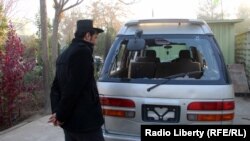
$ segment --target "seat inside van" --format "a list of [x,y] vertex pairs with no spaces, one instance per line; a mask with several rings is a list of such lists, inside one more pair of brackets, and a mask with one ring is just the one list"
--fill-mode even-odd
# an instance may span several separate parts
[[160,62],[160,60],[157,56],[156,58],[156,52],[153,50],[146,50],[145,52],[145,56],[136,58],[136,62],[156,62],[156,63]]
[[190,60],[191,62],[193,59],[191,57],[190,51],[188,50],[180,50],[178,58],[177,58],[171,61],[174,62],[182,62],[185,61],[183,62],[188,61]]
[[[199,62],[195,62],[191,57],[191,53],[190,50],[180,50],[178,58],[171,62],[160,62],[158,57],[157,59],[156,54],[157,53],[153,50],[147,50],[146,52],[146,56],[144,57],[139,57],[134,60],[136,61],[131,61],[129,65],[128,74],[128,78],[163,78],[181,73],[186,73],[197,72],[201,71],[201,66]],[[197,79],[201,77],[201,73],[197,73],[197,74],[190,75],[189,77]]]
[[[182,73],[196,72],[201,71],[201,67],[199,62],[194,62],[192,58],[189,50],[181,50],[179,53],[179,58],[176,59],[171,62],[167,62],[158,64],[156,70],[155,77],[158,78],[166,77],[172,75]],[[200,77],[200,73],[195,74],[197,75],[190,75],[190,77],[198,78]]]
[[129,68],[128,74],[128,78],[154,78],[155,74],[156,67],[156,63],[154,62],[131,62]]
[[145,50],[145,56],[140,56],[135,59],[135,62],[131,62],[129,66],[128,77],[129,78],[154,78],[155,76],[155,72],[157,64],[158,62],[159,64],[160,60],[157,56],[156,58],[156,52],[153,50]]

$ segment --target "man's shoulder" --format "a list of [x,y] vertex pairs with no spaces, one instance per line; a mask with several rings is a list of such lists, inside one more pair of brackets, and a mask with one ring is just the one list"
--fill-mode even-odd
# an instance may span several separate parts
[[74,54],[79,52],[83,52],[90,53],[91,51],[87,46],[87,45],[80,44],[76,43],[71,43],[67,49],[65,51],[66,54],[70,53],[68,54]]
[[70,48],[74,49],[72,50],[86,51],[91,51],[89,47],[86,43],[82,42],[72,42],[69,47]]

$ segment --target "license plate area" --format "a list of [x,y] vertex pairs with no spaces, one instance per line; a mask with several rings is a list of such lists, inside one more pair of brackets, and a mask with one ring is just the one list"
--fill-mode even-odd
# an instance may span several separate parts
[[143,106],[142,104],[142,120],[146,122],[158,122],[171,123],[175,123],[179,122],[180,118],[180,106],[164,105],[148,105],[144,104]]

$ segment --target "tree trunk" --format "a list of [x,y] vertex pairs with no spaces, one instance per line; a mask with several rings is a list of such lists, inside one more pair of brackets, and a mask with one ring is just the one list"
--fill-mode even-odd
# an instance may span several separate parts
[[109,30],[110,29],[108,29],[105,36],[105,48],[104,57],[104,61],[106,58],[108,53],[111,46],[111,36]]
[[54,5],[55,13],[53,23],[53,29],[51,45],[52,51],[52,69],[52,78],[55,74],[56,64],[56,60],[58,56],[59,49],[58,44],[58,30],[61,18],[62,18],[61,15],[62,13],[80,4],[84,1],[82,0],[76,0],[73,4],[66,6],[69,1],[67,0],[54,0]]
[[45,96],[45,112],[48,113],[49,113],[50,109],[50,95],[49,97],[50,91],[49,76],[49,65],[48,48],[48,38],[47,21],[47,13],[46,0],[40,0],[40,5],[41,29],[41,48],[42,52],[43,68],[43,88]]
[[59,15],[60,15],[58,11],[59,10],[56,10],[55,15],[53,22],[53,30],[51,43],[52,51],[52,55],[51,53],[52,57],[52,78],[55,74],[55,72],[56,60],[58,56],[58,35],[59,19]]

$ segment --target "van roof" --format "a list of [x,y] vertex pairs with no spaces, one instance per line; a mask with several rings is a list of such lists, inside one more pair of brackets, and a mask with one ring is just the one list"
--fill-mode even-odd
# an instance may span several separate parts
[[132,20],[126,23],[125,24],[118,33],[118,35],[134,35],[136,30],[143,30],[143,34],[213,34],[212,30],[210,28],[204,20],[192,19],[141,19],[139,20]]

